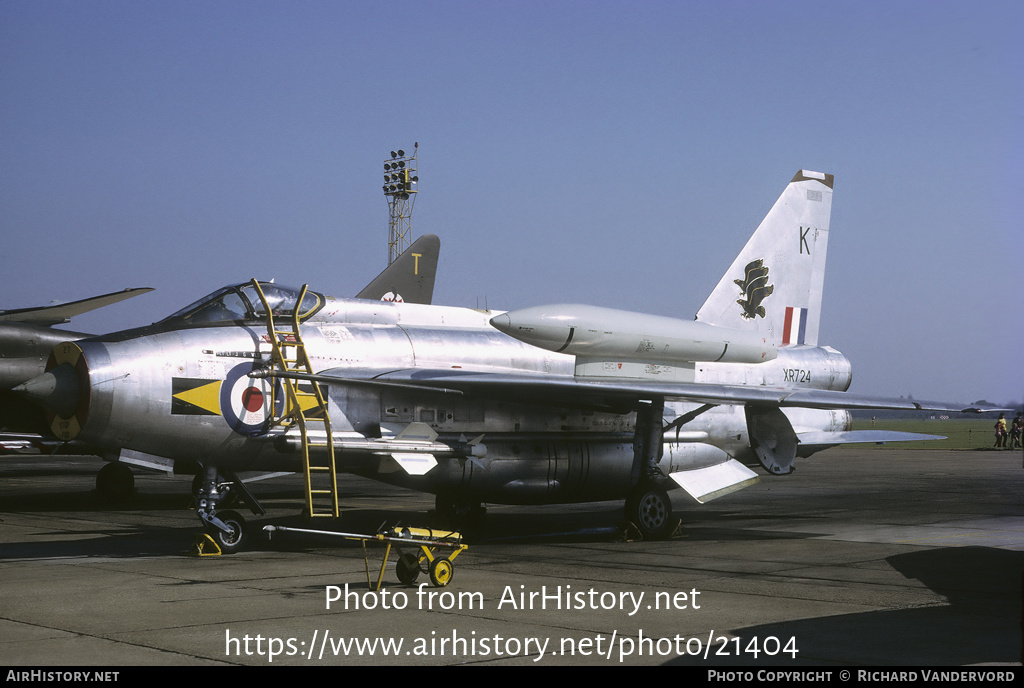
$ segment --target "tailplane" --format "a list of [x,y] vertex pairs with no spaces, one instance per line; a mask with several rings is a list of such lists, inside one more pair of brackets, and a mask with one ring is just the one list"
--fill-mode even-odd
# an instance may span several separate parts
[[834,175],[799,170],[696,315],[696,321],[738,329],[754,330],[764,335],[768,342],[780,346],[803,344],[817,346]]

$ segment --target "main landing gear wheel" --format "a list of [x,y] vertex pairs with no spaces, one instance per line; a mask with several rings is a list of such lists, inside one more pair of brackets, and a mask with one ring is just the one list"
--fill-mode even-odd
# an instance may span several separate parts
[[433,584],[438,587],[446,587],[451,581],[453,573],[453,564],[446,558],[437,558],[431,564],[429,574],[430,579]]
[[207,526],[207,532],[214,540],[224,554],[234,553],[242,547],[246,539],[245,532],[246,524],[244,518],[233,510],[217,511],[215,516],[230,528],[228,533],[212,525]]
[[402,584],[410,585],[414,584],[420,572],[418,557],[408,553],[404,553],[398,559],[396,563],[396,573],[399,580]]
[[123,463],[113,462],[103,466],[97,474],[96,483],[97,493],[101,500],[112,503],[126,502],[134,492],[134,477],[130,468]]
[[672,513],[672,505],[667,491],[657,485],[641,485],[635,489],[626,502],[625,509],[626,519],[635,525],[644,539],[662,539],[668,537],[674,528],[675,524]]

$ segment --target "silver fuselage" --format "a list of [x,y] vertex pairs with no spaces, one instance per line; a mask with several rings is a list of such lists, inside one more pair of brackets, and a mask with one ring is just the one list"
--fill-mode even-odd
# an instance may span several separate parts
[[[329,410],[336,439],[384,438],[413,422],[428,423],[451,448],[426,475],[411,475],[370,451],[340,451],[338,469],[428,492],[450,494],[492,503],[530,503],[583,501],[622,498],[630,484],[635,413],[585,409],[404,388],[330,384]],[[260,415],[273,416],[273,408],[244,408],[253,397],[242,392],[255,385],[270,399],[272,382],[247,378],[255,363],[269,359],[271,347],[265,323],[256,320],[117,334],[76,342],[86,363],[78,365],[83,389],[75,415],[76,441],[101,448],[112,458],[127,451],[234,470],[302,470],[300,455],[278,436],[283,430],[259,430]],[[534,347],[503,334],[489,324],[495,312],[447,307],[327,298],[322,309],[303,323],[300,334],[315,370],[357,379],[399,369],[446,369],[573,377],[576,357]],[[850,364],[842,354],[825,347],[782,347],[775,359],[760,364],[698,363],[691,370],[695,382],[845,390],[850,382]],[[753,463],[743,406],[719,405],[666,432],[661,466],[665,473],[719,463],[729,457]],[[789,408],[784,410],[795,430],[841,431],[850,425],[848,412]],[[483,459],[458,455],[466,437],[482,435],[487,451]],[[665,425],[699,405],[669,401],[665,405]]]

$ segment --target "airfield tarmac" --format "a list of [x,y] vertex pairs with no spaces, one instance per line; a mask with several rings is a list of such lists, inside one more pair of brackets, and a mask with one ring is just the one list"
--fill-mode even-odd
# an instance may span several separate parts
[[[0,665],[53,666],[378,664],[382,665],[535,665],[856,666],[1020,664],[1024,572],[1024,469],[1020,452],[907,450],[867,451],[841,447],[800,461],[794,476],[762,479],[758,485],[701,506],[679,491],[671,493],[684,529],[666,542],[630,542],[619,539],[621,502],[539,507],[490,506],[482,531],[455,561],[453,580],[446,589],[398,584],[392,563],[383,576],[386,594],[368,594],[363,550],[358,543],[290,534],[236,555],[200,558],[188,555],[199,520],[188,510],[190,478],[136,474],[137,496],[124,507],[104,508],[93,493],[100,460],[87,457],[8,456],[0,458]],[[433,498],[357,478],[342,479],[343,530],[372,533],[383,523],[426,524]],[[290,477],[255,484],[254,491],[270,512],[249,522],[300,526],[301,479]],[[379,566],[381,550],[371,548],[371,567]],[[328,610],[327,593],[343,595]]]

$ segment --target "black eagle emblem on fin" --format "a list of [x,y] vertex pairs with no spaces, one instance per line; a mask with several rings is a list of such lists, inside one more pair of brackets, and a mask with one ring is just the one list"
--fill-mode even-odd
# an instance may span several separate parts
[[765,317],[765,310],[761,303],[764,299],[773,293],[774,285],[767,285],[769,268],[763,265],[763,259],[757,259],[747,264],[744,269],[744,280],[733,280],[740,289],[743,297],[736,302],[742,307],[742,316],[747,319],[752,319],[757,316]]

